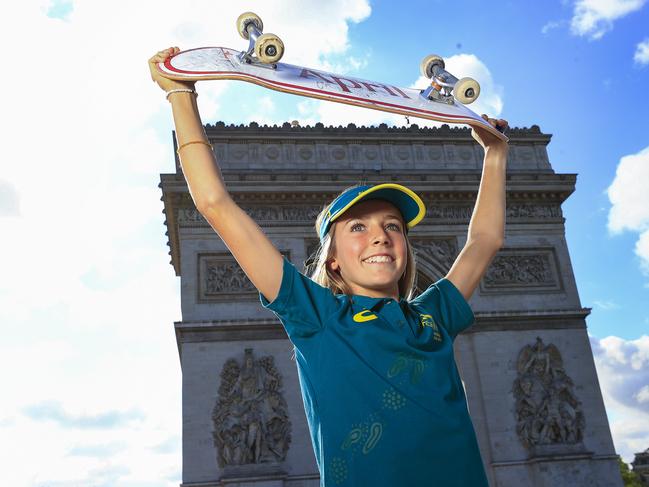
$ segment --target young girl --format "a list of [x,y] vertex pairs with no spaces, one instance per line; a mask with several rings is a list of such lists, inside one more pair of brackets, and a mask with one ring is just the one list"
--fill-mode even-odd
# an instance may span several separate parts
[[[447,275],[411,300],[416,271],[407,232],[423,219],[426,210],[421,199],[409,189],[393,183],[348,188],[322,211],[315,224],[321,243],[312,278],[306,277],[278,252],[256,223],[233,202],[225,186],[199,116],[193,85],[162,78],[154,65],[179,51],[177,47],[158,52],[149,61],[152,78],[166,93],[172,107],[182,168],[196,207],[216,231],[260,293],[261,302],[278,316],[295,348],[298,373],[312,443],[323,486],[414,487],[479,487],[488,485],[453,352],[454,337],[473,323],[475,317],[467,302],[504,240],[506,144],[485,130],[474,129],[471,134],[485,149],[483,173],[466,243]],[[482,116],[497,128],[506,128],[507,122]]]

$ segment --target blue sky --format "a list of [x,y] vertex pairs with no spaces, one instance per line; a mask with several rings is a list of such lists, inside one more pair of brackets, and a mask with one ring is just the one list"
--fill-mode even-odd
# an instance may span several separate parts
[[[515,128],[536,124],[553,136],[547,151],[556,173],[578,173],[576,190],[563,205],[568,244],[582,305],[593,309],[586,322],[617,452],[628,461],[649,446],[649,195],[649,126],[644,118],[649,105],[649,8],[644,0],[567,0],[552,2],[467,2],[369,2],[365,0],[234,2],[197,1],[186,4],[168,1],[36,0],[17,3],[13,14],[0,17],[0,40],[4,46],[21,46],[4,51],[3,87],[6,94],[0,128],[7,140],[0,164],[0,329],[0,381],[5,385],[0,414],[0,454],[5,461],[4,481],[17,486],[172,486],[180,483],[180,370],[172,322],[180,320],[180,282],[169,265],[158,175],[173,172],[172,119],[164,94],[149,80],[146,59],[169,45],[246,47],[233,27],[238,14],[248,9],[261,14],[268,32],[279,34],[287,45],[284,61],[404,86],[420,86],[419,61],[430,52],[442,55],[455,75],[476,77],[483,90],[473,109],[508,119]],[[403,117],[281,94],[238,82],[205,82],[198,85],[200,108],[204,123],[278,123],[299,119],[301,124],[404,124]]]

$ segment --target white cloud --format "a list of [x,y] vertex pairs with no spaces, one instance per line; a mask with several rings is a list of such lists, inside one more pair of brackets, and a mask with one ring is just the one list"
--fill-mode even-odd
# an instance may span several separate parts
[[641,42],[636,46],[636,50],[634,54],[634,62],[638,64],[643,66],[649,64],[649,37]]
[[575,4],[573,15],[571,22],[571,30],[573,34],[581,36],[587,36],[593,39],[599,39],[608,31],[612,29],[614,21],[623,17],[642,8],[647,0],[577,0]]
[[20,212],[19,195],[15,187],[11,182],[2,180],[0,178],[0,217],[5,216],[18,216]]
[[611,336],[601,339],[590,336],[599,381],[607,411],[615,447],[627,463],[633,460],[634,453],[644,451],[649,443],[649,336],[645,335],[635,340],[625,340],[619,337]]
[[649,181],[649,146],[637,153],[625,156],[620,159],[613,182],[606,190],[612,206],[608,216],[608,229],[614,234],[627,230],[640,233],[639,239],[636,243],[635,250],[636,255],[640,258],[641,269],[649,276],[649,194],[646,190],[646,181]]
[[635,396],[635,399],[640,403],[642,403],[649,402],[649,385],[642,387]]
[[617,309],[619,308],[619,305],[611,301],[601,301],[597,300],[593,302],[596,306],[604,310],[608,310]]
[[[180,373],[172,322],[180,319],[179,282],[169,264],[158,174],[175,171],[171,142],[172,116],[163,92],[151,83],[146,60],[158,50],[175,45],[184,48],[217,43],[236,48],[245,46],[233,23],[243,8],[234,2],[197,1],[185,4],[163,0],[152,2],[43,0],[14,3],[11,14],[0,16],[0,43],[21,48],[3,50],[3,66],[10,66],[12,77],[2,77],[5,90],[0,128],[6,141],[0,161],[0,269],[0,327],[4,338],[0,346],[0,381],[3,385],[0,452],[4,484],[45,486],[98,485],[178,486],[180,480]],[[349,24],[363,20],[372,13],[367,0],[303,1],[276,0],[265,2],[249,1],[244,8],[259,12],[267,25],[265,30],[282,36],[292,62],[315,66],[327,65],[347,55]],[[232,82],[205,82],[198,85],[198,102],[204,122],[226,117],[222,110],[225,94],[233,96]],[[261,99],[260,111],[270,119],[277,111],[272,99]],[[252,113],[234,113],[239,124]],[[14,94],[13,79],[20,79],[20,94]],[[111,425],[103,429],[92,427],[93,422]]]
[[542,34],[546,34],[552,30],[556,29],[562,26],[565,22],[563,21],[549,21],[543,26],[541,30]]

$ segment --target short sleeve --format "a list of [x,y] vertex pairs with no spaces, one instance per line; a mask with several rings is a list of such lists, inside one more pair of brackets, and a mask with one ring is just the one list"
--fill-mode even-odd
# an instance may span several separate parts
[[273,311],[283,324],[289,337],[307,337],[315,334],[323,328],[326,320],[337,310],[338,302],[332,291],[318,284],[298,271],[288,259],[283,257],[282,279],[278,295],[271,303],[259,292],[261,302],[264,307]]
[[447,331],[453,339],[462,331],[472,325],[475,319],[474,313],[465,298],[452,282],[445,278],[442,278],[435,283],[430,285],[426,291],[411,301],[411,305],[427,310]]

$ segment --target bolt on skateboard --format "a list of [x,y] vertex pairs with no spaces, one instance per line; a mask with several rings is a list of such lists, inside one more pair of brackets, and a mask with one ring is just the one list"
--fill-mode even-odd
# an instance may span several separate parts
[[474,79],[466,77],[459,79],[447,71],[442,57],[435,55],[425,56],[420,65],[421,73],[431,80],[430,85],[422,90],[401,87],[279,62],[285,51],[284,44],[277,35],[263,32],[263,23],[260,17],[250,11],[239,16],[236,22],[237,29],[242,38],[249,41],[248,50],[240,51],[224,47],[202,47],[179,52],[157,66],[162,75],[170,79],[190,81],[211,80],[241,80],[277,91],[398,114],[449,123],[462,124],[484,128],[506,142],[507,137],[477,114],[465,106],[476,100],[480,93],[480,85]]

